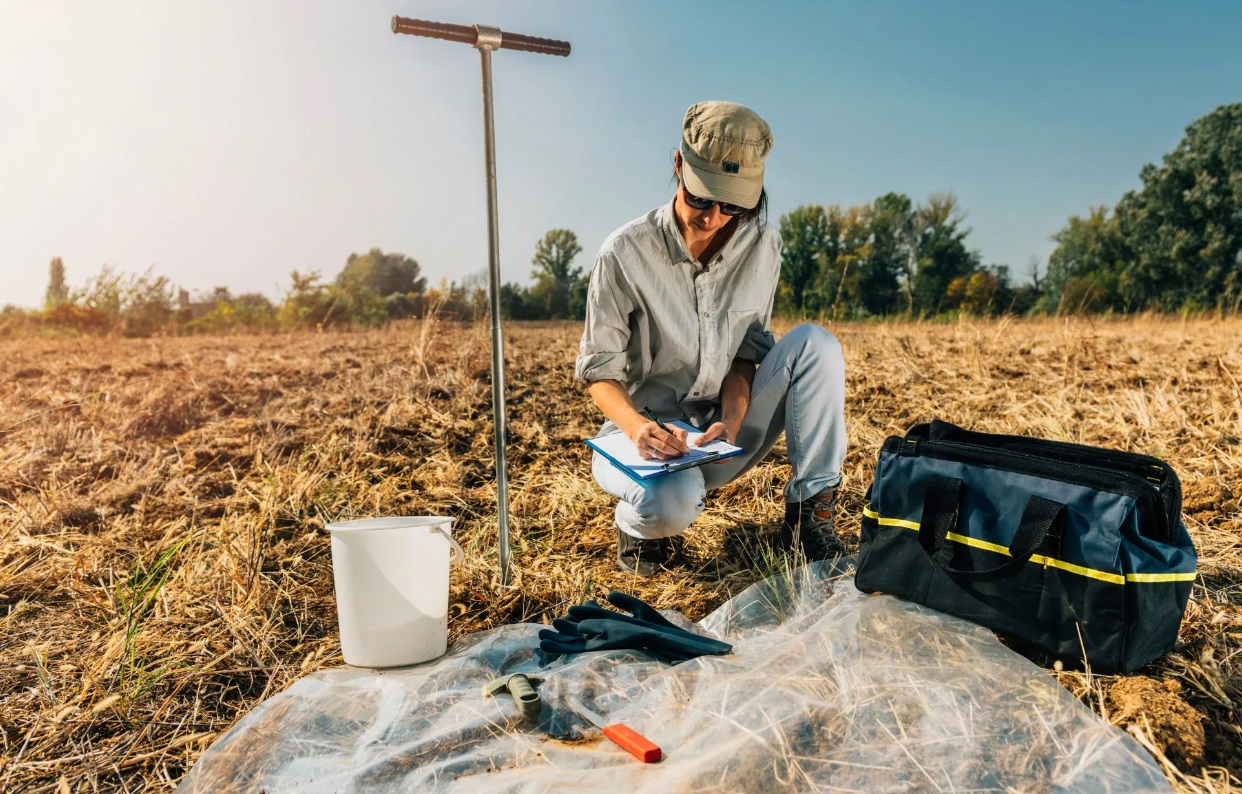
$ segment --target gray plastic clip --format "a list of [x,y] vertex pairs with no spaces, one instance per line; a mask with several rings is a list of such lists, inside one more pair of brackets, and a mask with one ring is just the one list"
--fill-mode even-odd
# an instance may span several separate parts
[[535,720],[539,715],[541,708],[541,695],[533,689],[541,683],[542,679],[519,673],[514,673],[494,680],[483,687],[483,696],[494,696],[502,690],[506,690],[514,697],[524,717],[530,720]]

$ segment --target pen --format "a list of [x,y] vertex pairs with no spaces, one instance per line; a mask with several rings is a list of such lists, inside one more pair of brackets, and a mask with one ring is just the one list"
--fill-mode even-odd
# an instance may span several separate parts
[[641,413],[648,418],[654,421],[659,427],[661,429],[667,433],[671,434],[674,432],[666,425],[651,411],[649,407],[644,407]]

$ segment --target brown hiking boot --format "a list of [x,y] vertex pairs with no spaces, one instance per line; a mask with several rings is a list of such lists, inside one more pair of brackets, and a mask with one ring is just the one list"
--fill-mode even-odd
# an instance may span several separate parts
[[618,539],[617,554],[618,568],[622,571],[648,577],[658,572],[668,560],[671,547],[671,538],[642,539],[634,537],[617,528]]
[[844,554],[844,548],[834,528],[834,516],[837,500],[835,487],[829,487],[801,502],[787,503],[785,517],[780,537],[782,546],[791,550],[798,542],[808,562],[823,560]]

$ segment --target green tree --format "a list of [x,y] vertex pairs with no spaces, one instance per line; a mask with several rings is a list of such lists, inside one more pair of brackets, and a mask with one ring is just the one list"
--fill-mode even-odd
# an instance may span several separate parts
[[[483,269],[473,274],[466,276],[460,285],[454,284],[454,288],[458,293],[463,304],[467,308],[469,319],[474,320],[482,320],[490,317],[490,275],[487,269]],[[502,306],[502,318],[504,311]]]
[[142,274],[129,279],[125,295],[123,316],[126,334],[140,336],[150,335],[168,324],[175,314],[176,304],[176,288],[167,277],[154,275],[151,268]]
[[993,305],[993,312],[1000,314],[1023,315],[1041,312],[1036,306],[1042,295],[1046,281],[1040,270],[1041,262],[1038,256],[1032,255],[1027,261],[1027,273],[1030,283],[1013,284],[1009,266],[1005,265],[993,265],[988,268],[997,276],[998,285]]
[[959,308],[968,313],[979,316],[989,314],[993,306],[993,302],[1000,287],[1000,280],[996,274],[985,270],[979,270],[972,274],[966,281],[964,292]]
[[321,282],[321,275],[317,270],[304,275],[295,269],[291,274],[291,285],[277,313],[277,317],[282,325],[321,328],[327,324],[334,307],[329,288]]
[[335,286],[352,291],[365,287],[381,298],[396,294],[412,296],[420,294],[426,289],[426,279],[420,276],[420,267],[417,261],[400,253],[384,253],[380,248],[373,248],[366,254],[350,254],[344,268],[337,277]]
[[49,270],[49,284],[46,292],[45,303],[45,308],[51,310],[67,302],[69,297],[69,291],[66,283],[64,266],[61,257],[56,257],[51,260]]
[[946,307],[948,286],[958,277],[968,278],[980,268],[979,255],[966,249],[965,240],[970,230],[962,228],[964,217],[956,198],[951,192],[930,195],[928,202],[917,209],[917,225],[920,231],[916,259],[917,265],[911,290],[915,310],[933,315]]
[[95,317],[103,318],[103,324],[128,336],[149,336],[170,322],[176,312],[176,289],[166,277],[154,275],[152,267],[140,275],[126,275],[105,264],[98,274],[89,280],[83,289],[73,291],[64,304],[83,309]]
[[245,293],[234,297],[226,287],[216,287],[206,299],[215,305],[202,316],[190,321],[188,328],[213,333],[220,333],[239,329],[254,330],[270,329],[275,327],[277,320],[277,309],[266,296],[258,293]]
[[826,297],[820,313],[826,309],[834,320],[858,315],[864,307],[868,267],[873,258],[872,230],[871,223],[873,212],[871,205],[857,205],[843,211],[835,204],[829,211],[830,241],[822,261],[821,277],[826,277],[827,281],[822,280],[816,292]]
[[390,307],[384,298],[367,288],[349,289],[335,287],[328,290],[329,298],[329,309],[321,325],[346,323],[367,326],[380,326],[389,320]]
[[[1038,295],[1036,284],[1023,284],[1015,287],[1012,281],[1011,270],[1009,265],[989,265],[985,270],[995,278],[995,289],[989,310],[989,314],[1005,314],[1020,315],[1028,313]],[[1034,277],[1037,283],[1039,279],[1037,269]]]
[[1118,277],[1130,257],[1115,216],[1111,217],[1108,206],[1092,206],[1086,217],[1071,216],[1066,227],[1052,236],[1058,246],[1049,257],[1040,309],[1044,311],[1071,314],[1108,308],[1126,309],[1124,298],[1119,294]]
[[88,279],[84,287],[71,293],[69,302],[97,311],[106,317],[111,324],[119,321],[124,305],[126,289],[126,279],[124,275],[105,263],[98,274]]
[[537,243],[532,261],[535,267],[531,275],[535,282],[530,294],[534,308],[543,319],[582,319],[585,315],[585,300],[587,281],[580,267],[572,267],[573,260],[582,250],[574,233],[565,229],[554,229],[547,232],[544,237]]
[[913,255],[915,244],[915,215],[910,198],[902,194],[888,193],[874,200],[870,222],[872,241],[872,253],[861,282],[861,301],[867,313],[873,315],[887,315],[901,310],[901,280]]
[[783,288],[778,291],[779,299],[776,308],[777,312],[803,314],[812,308],[808,303],[808,292],[821,276],[832,238],[828,217],[823,207],[818,205],[804,205],[780,216],[779,229],[782,242],[780,280]]
[[1129,306],[1166,309],[1217,307],[1237,311],[1242,305],[1242,103],[1223,105],[1192,123],[1178,146],[1164,157],[1161,165],[1147,164],[1140,173],[1142,189],[1128,192],[1118,204],[1116,215],[1122,237],[1132,253],[1130,262],[1119,275],[1119,289]]
[[530,312],[528,305],[531,299],[529,289],[514,283],[504,283],[501,288],[500,300],[502,317],[506,319],[518,320],[531,319]]

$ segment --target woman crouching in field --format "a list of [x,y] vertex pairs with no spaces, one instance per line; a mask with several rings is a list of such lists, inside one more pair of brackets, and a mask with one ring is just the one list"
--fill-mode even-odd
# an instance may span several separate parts
[[596,451],[592,471],[598,484],[617,498],[618,560],[620,569],[648,576],[668,561],[670,538],[686,530],[703,509],[706,492],[733,481],[763,458],[784,430],[794,475],[784,489],[787,504],[781,540],[787,549],[797,542],[808,559],[820,560],[843,551],[832,522],[846,447],[844,416],[844,362],[838,340],[823,327],[800,325],[776,341],[769,327],[780,270],[780,234],[765,224],[764,162],[774,143],[768,124],[750,109],[730,102],[703,102],[690,107],[684,118],[681,144],[673,159],[678,187],[672,201],[619,228],[603,244],[591,273],[584,333],[574,371],[607,419],[599,435],[623,431],[645,459],[672,459],[688,451],[684,430],[667,431],[639,411],[649,407],[660,420],[680,419],[705,430],[699,445],[721,438],[745,448],[745,454],[713,464],[677,471],[639,485]]

